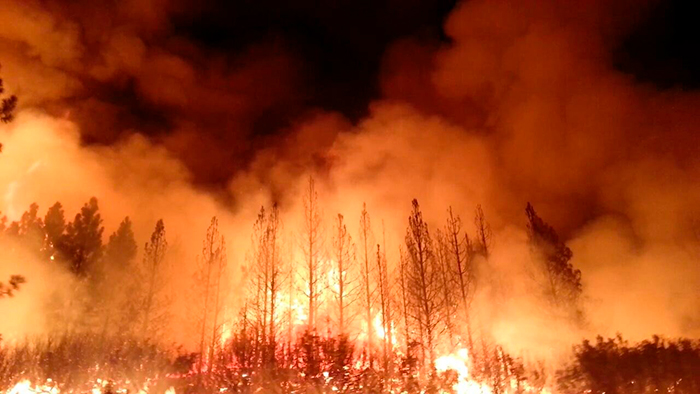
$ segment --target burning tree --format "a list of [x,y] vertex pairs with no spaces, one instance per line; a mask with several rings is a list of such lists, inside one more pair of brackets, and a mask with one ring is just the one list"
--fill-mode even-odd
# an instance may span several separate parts
[[345,336],[348,332],[348,327],[353,319],[352,307],[357,300],[358,291],[358,287],[354,276],[356,272],[355,261],[355,246],[350,235],[348,233],[346,226],[343,222],[343,216],[339,213],[334,224],[333,247],[333,253],[334,266],[331,272],[331,283],[330,290],[332,293],[335,301],[337,334]]
[[205,370],[206,360],[213,362],[221,333],[222,321],[222,312],[224,305],[224,289],[227,263],[225,239],[218,231],[218,219],[213,217],[204,239],[201,254],[198,259],[198,269],[195,276],[197,293],[199,301],[198,310],[199,354],[198,372],[201,377]]
[[450,268],[451,273],[456,279],[458,291],[458,296],[466,325],[468,345],[469,352],[473,354],[474,349],[471,316],[471,306],[474,296],[476,285],[474,265],[473,266],[474,250],[473,245],[465,231],[462,238],[461,220],[460,217],[453,214],[451,206],[448,210],[448,217],[444,232],[447,245],[447,253],[449,254]]
[[370,217],[367,211],[365,202],[363,204],[359,224],[359,246],[360,248],[359,255],[361,270],[361,282],[365,325],[367,338],[366,342],[365,355],[371,366],[373,360],[372,353],[373,351],[374,335],[372,311],[374,300],[374,291],[373,276],[374,270],[370,258],[371,249],[373,244],[373,236]]
[[304,268],[305,286],[304,294],[308,301],[308,326],[311,331],[316,330],[316,321],[319,308],[320,296],[323,290],[323,274],[324,270],[322,257],[323,245],[323,237],[321,213],[318,204],[318,198],[313,177],[309,177],[308,188],[303,201],[303,222],[301,246],[305,260]]
[[249,273],[252,284],[251,288],[254,293],[251,298],[249,309],[255,323],[255,331],[256,345],[260,345],[259,355],[266,364],[274,360],[277,340],[280,303],[280,296],[287,277],[282,258],[281,232],[282,228],[278,206],[274,204],[269,214],[262,206],[255,223],[253,233],[253,244],[251,250]]
[[423,217],[418,202],[415,198],[412,202],[412,209],[405,238],[407,262],[405,269],[405,287],[407,303],[407,313],[414,321],[418,331],[418,336],[421,348],[421,361],[423,366],[428,359],[430,367],[434,364],[437,339],[441,323],[440,316],[444,306],[444,301],[442,289],[441,271],[435,259],[433,243],[429,233],[428,226]]

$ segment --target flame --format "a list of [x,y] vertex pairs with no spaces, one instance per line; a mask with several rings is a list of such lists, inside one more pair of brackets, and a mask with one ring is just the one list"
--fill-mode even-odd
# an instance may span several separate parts
[[[6,394],[60,394],[61,390],[57,386],[51,379],[47,379],[45,383],[41,385],[33,385],[30,380],[26,379],[14,385]],[[107,386],[108,382],[107,380],[97,379],[95,385],[90,391],[91,394],[103,394],[103,388]],[[165,394],[176,394],[175,388],[171,387],[165,391]],[[131,391],[125,389],[117,389],[112,392],[119,393],[127,393]],[[149,392],[147,387],[142,388],[144,389],[138,390],[138,393],[145,394]]]
[[373,321],[373,324],[375,332],[380,339],[384,339],[386,335],[382,322],[382,318],[380,313],[377,313]]
[[458,380],[453,386],[454,392],[458,394],[491,394],[492,390],[488,386],[480,384],[473,380],[470,375],[468,366],[470,362],[469,354],[467,349],[459,349],[456,354],[439,357],[435,362],[435,367],[437,371],[442,373],[451,370],[455,371],[458,375]]
[[[49,385],[33,386],[29,380],[22,380],[9,390],[7,394],[21,394],[40,393],[57,394],[61,391],[55,387]],[[46,382],[50,384],[50,380]]]
[[224,323],[221,328],[221,332],[219,340],[220,340],[220,344],[221,346],[225,345],[227,341],[231,338],[232,334],[232,328],[231,324],[227,323]]

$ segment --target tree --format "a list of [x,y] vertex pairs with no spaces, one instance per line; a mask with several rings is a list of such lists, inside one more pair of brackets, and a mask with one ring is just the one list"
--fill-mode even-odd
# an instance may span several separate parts
[[43,254],[46,259],[53,260],[57,259],[57,254],[62,248],[62,244],[65,240],[64,239],[66,224],[63,207],[60,202],[57,202],[50,207],[45,216],[44,221],[44,228],[45,236],[44,245],[42,249]]
[[[16,108],[18,101],[17,97],[15,95],[11,95],[11,96],[3,98],[0,102],[0,119],[3,123],[7,123],[13,120],[14,116],[14,111]],[[2,78],[0,78],[0,96],[1,98],[5,91]],[[2,146],[0,143],[0,151],[2,150]]]
[[374,340],[374,331],[372,319],[372,310],[374,302],[374,293],[373,276],[374,272],[373,265],[370,261],[370,256],[371,248],[374,243],[370,217],[367,211],[365,202],[363,204],[359,224],[360,266],[361,264],[361,283],[363,294],[363,301],[364,317],[367,333],[365,354],[371,366],[373,362],[372,351]]
[[388,367],[390,347],[392,342],[391,334],[391,319],[390,290],[388,275],[386,252],[386,245],[382,251],[379,244],[377,244],[377,251],[376,255],[378,278],[379,301],[381,317],[382,336],[383,361],[385,371]]
[[132,222],[128,216],[123,219],[116,231],[110,235],[108,242],[105,248],[104,258],[107,263],[119,268],[126,268],[136,256],[137,250],[137,246],[132,228]]
[[560,239],[554,229],[539,217],[529,202],[526,208],[528,236],[531,249],[544,277],[543,290],[546,299],[555,306],[571,310],[579,313],[579,301],[582,293],[581,272],[570,263],[573,253]]
[[90,275],[96,264],[100,259],[103,253],[102,236],[104,229],[99,211],[97,198],[93,197],[81,209],[80,213],[76,214],[74,221],[67,225],[64,247],[64,254],[69,260],[70,270],[79,277],[84,278]]
[[[104,334],[109,329],[113,316],[119,316],[130,309],[124,307],[133,304],[128,301],[128,296],[133,289],[129,288],[127,272],[132,272],[135,268],[133,264],[137,251],[137,246],[129,217],[125,217],[115,232],[111,234],[105,249],[102,266],[97,276],[96,284],[98,288],[98,296],[96,301],[104,312]],[[123,319],[117,318],[123,324],[126,319],[133,317],[126,314]]]
[[452,257],[449,251],[449,247],[448,242],[444,233],[438,229],[436,233],[435,258],[439,270],[443,298],[442,303],[443,309],[441,313],[444,317],[445,326],[449,338],[450,350],[455,346],[454,338],[455,334],[455,326],[452,318],[457,310],[457,304],[452,302],[454,290],[454,278],[451,274],[451,265],[450,258]]
[[440,323],[440,312],[443,308],[444,300],[441,287],[441,276],[440,269],[435,260],[433,245],[427,224],[424,220],[418,202],[415,198],[412,202],[412,209],[405,238],[407,259],[406,274],[406,290],[409,307],[409,312],[417,323],[422,351],[422,363],[425,364],[426,354],[431,366],[434,364],[436,340]]
[[488,259],[490,255],[492,238],[492,232],[489,224],[486,220],[481,205],[477,205],[475,212],[475,219],[474,219],[476,230],[476,238],[477,246],[476,251],[481,254],[484,258]]
[[164,223],[161,218],[157,222],[148,242],[144,245],[144,253],[141,266],[139,270],[137,286],[141,288],[140,295],[140,301],[136,304],[140,307],[141,333],[142,338],[155,338],[167,324],[168,318],[168,312],[167,308],[170,302],[170,298],[167,289],[169,268],[167,259],[168,247]]
[[303,202],[304,215],[301,246],[305,259],[305,279],[306,287],[304,294],[308,300],[308,326],[311,331],[315,330],[320,298],[323,288],[321,288],[324,269],[322,260],[323,240],[323,234],[321,226],[321,215],[318,203],[318,198],[313,177],[309,177],[308,186]]
[[38,206],[36,203],[32,203],[27,211],[23,213],[19,221],[12,222],[6,230],[7,234],[22,240],[23,244],[31,249],[31,250],[40,251],[43,241],[44,235],[42,219],[38,217]]
[[337,324],[338,334],[342,335],[347,334],[347,327],[352,318],[350,313],[352,305],[356,302],[358,288],[353,277],[355,273],[355,246],[350,235],[348,233],[346,226],[343,222],[343,216],[339,213],[334,225],[333,248],[334,268],[332,271],[330,289],[335,299],[337,314]]
[[198,269],[196,275],[196,285],[200,302],[199,311],[199,334],[200,338],[199,349],[200,356],[198,370],[200,377],[204,370],[206,359],[212,364],[221,332],[221,314],[224,303],[224,283],[227,261],[225,239],[219,232],[217,218],[213,217],[204,239],[201,254],[198,259]]
[[468,235],[465,231],[462,239],[461,218],[453,214],[452,207],[449,207],[447,223],[445,227],[445,240],[447,243],[447,250],[450,256],[452,275],[456,277],[457,281],[459,297],[466,324],[468,346],[471,355],[474,350],[471,320],[471,304],[473,300],[476,286],[475,273],[473,264],[474,248]]
[[268,214],[262,206],[255,223],[253,234],[253,243],[251,248],[249,273],[251,280],[251,289],[254,293],[251,300],[250,311],[255,319],[256,345],[262,345],[262,357],[265,362],[271,362],[274,358],[277,334],[277,325],[279,318],[279,296],[287,278],[285,274],[281,249],[281,233],[282,227],[278,208],[276,203]]

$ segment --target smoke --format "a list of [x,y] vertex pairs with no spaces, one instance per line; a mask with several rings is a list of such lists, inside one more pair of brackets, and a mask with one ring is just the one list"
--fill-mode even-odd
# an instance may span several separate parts
[[[40,2],[3,2],[0,6],[0,59],[7,90],[20,96],[23,108],[14,123],[3,127],[0,179],[1,211],[13,221],[34,201],[43,209],[61,200],[69,219],[91,195],[99,199],[107,234],[128,214],[141,245],[159,218],[164,218],[167,231],[182,244],[180,287],[188,281],[210,216],[218,215],[229,244],[234,281],[239,281],[254,216],[261,205],[280,202],[288,232],[293,236],[307,174],[316,174],[326,220],[341,212],[354,235],[363,201],[367,203],[377,240],[385,233],[389,260],[396,262],[412,197],[418,198],[433,230],[443,226],[448,205],[461,215],[469,233],[474,207],[481,203],[494,232],[491,281],[479,289],[477,301],[482,327],[515,351],[559,352],[587,335],[620,333],[635,339],[651,335],[698,336],[699,330],[697,289],[700,285],[698,222],[700,218],[700,158],[696,129],[700,99],[696,93],[676,90],[659,91],[614,68],[612,53],[628,33],[653,10],[653,3],[593,1],[562,5],[550,0],[533,3],[476,0],[459,3],[444,24],[449,43],[411,36],[395,42],[385,53],[380,78],[382,97],[370,103],[367,116],[354,123],[337,113],[304,107],[295,121],[275,123],[287,106],[305,106],[293,98],[305,95],[302,60],[279,39],[257,43],[234,55],[219,55],[186,40],[167,40],[170,18],[183,10],[166,1],[132,2],[116,9],[99,9],[81,3],[70,9]],[[524,210],[529,200],[574,251],[573,265],[582,270],[586,301],[587,326],[581,330],[550,316],[532,294]],[[54,282],[28,265],[27,296]],[[276,133],[263,136],[255,133],[261,116]],[[224,179],[227,187],[214,193],[200,186]],[[2,271],[23,271],[17,260],[3,260]]]

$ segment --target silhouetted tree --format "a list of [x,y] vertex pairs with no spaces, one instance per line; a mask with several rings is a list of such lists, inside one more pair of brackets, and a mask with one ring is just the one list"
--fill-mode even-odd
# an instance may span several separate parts
[[557,374],[559,389],[563,394],[575,393],[610,394],[636,394],[667,393],[694,394],[700,392],[700,342],[684,339],[670,341],[657,337],[636,344],[632,344],[619,337],[606,339],[599,336],[595,342],[585,341],[580,345],[575,346],[573,360]]
[[69,260],[70,270],[79,277],[84,278],[91,274],[91,271],[102,256],[103,251],[102,236],[104,229],[99,211],[98,202],[96,198],[92,197],[81,209],[80,213],[76,214],[73,222],[69,223],[66,228],[65,241],[63,244],[65,257]]
[[476,231],[476,241],[477,243],[476,252],[482,254],[487,260],[489,257],[491,252],[492,232],[489,223],[487,222],[481,205],[477,205],[475,212],[475,216],[474,220]]
[[54,260],[60,258],[57,253],[65,248],[61,244],[65,242],[64,235],[65,237],[66,222],[63,208],[60,202],[57,202],[50,207],[45,216],[44,221],[44,228],[45,236],[44,245],[42,249],[44,257],[50,260]]
[[6,230],[7,234],[21,240],[24,246],[33,251],[40,252],[43,242],[44,235],[42,219],[38,217],[38,206],[36,203],[32,203],[27,211],[23,213],[19,221],[12,222]]
[[542,220],[536,213],[532,205],[528,203],[526,209],[526,213],[528,221],[528,235],[530,244],[536,260],[539,264],[544,275],[544,282],[543,286],[546,299],[555,306],[562,307],[579,313],[579,301],[582,293],[581,272],[570,263],[573,254],[571,250],[561,241],[553,228]]
[[137,282],[135,283],[139,297],[135,307],[139,308],[136,313],[141,324],[141,337],[155,339],[167,325],[169,314],[168,308],[172,298],[168,292],[169,268],[167,256],[168,252],[168,245],[164,223],[162,219],[156,222],[154,230],[144,248],[142,263],[138,270]]
[[445,229],[445,235],[447,244],[448,252],[450,256],[452,273],[456,277],[461,308],[464,315],[466,326],[468,346],[470,353],[473,354],[474,350],[471,316],[471,305],[474,297],[476,285],[474,265],[473,263],[474,249],[468,235],[465,231],[462,239],[461,218],[454,215],[451,206],[448,210],[448,217]]
[[132,290],[129,286],[127,273],[136,270],[133,264],[137,251],[137,247],[130,219],[126,217],[120,224],[118,228],[110,237],[106,246],[102,264],[98,273],[96,281],[97,291],[97,302],[103,311],[104,333],[109,329],[115,317],[119,326],[124,326],[126,319],[133,317],[123,312],[129,310],[125,306],[133,305],[127,301],[127,297]]
[[435,253],[435,260],[439,270],[442,293],[443,300],[441,304],[444,310],[440,311],[443,317],[451,351],[455,345],[455,329],[454,315],[457,310],[458,303],[453,302],[454,292],[455,288],[454,283],[454,278],[451,274],[451,265],[450,260],[452,256],[449,251],[449,247],[447,239],[443,232],[438,229],[436,232]]
[[316,326],[316,321],[319,308],[320,296],[322,292],[323,276],[324,270],[322,257],[323,245],[323,234],[321,226],[321,215],[318,201],[318,197],[313,177],[309,177],[308,188],[303,200],[303,227],[301,241],[301,246],[305,259],[305,285],[304,294],[308,301],[308,321],[309,329],[315,330]]
[[[11,95],[11,96],[3,98],[0,102],[0,122],[7,123],[13,120],[14,116],[14,112],[16,108],[18,101],[17,97],[15,95]],[[5,92],[4,84],[2,78],[0,78],[0,97],[2,97]],[[2,145],[0,142],[0,153],[2,150]]]
[[287,278],[282,259],[281,242],[281,224],[278,206],[274,205],[269,213],[262,207],[255,222],[253,234],[253,243],[249,259],[249,271],[252,295],[249,309],[256,323],[256,344],[262,347],[262,358],[269,363],[274,357],[278,327],[280,294]]
[[390,357],[390,347],[392,343],[391,322],[392,317],[391,313],[390,296],[390,288],[388,276],[387,261],[385,250],[381,248],[379,244],[377,244],[376,260],[378,277],[377,281],[378,285],[380,317],[380,321],[383,333],[382,338],[383,364],[385,371],[388,369],[388,364]]
[[354,316],[351,313],[353,304],[357,301],[358,286],[354,277],[356,273],[355,261],[355,246],[351,238],[343,221],[343,216],[339,213],[334,224],[333,245],[333,251],[332,253],[334,266],[332,271],[330,288],[335,300],[335,309],[337,313],[337,334],[343,335],[347,334],[347,329]]
[[441,285],[440,268],[436,262],[432,240],[429,233],[428,226],[423,217],[418,202],[415,198],[412,202],[412,209],[405,239],[407,256],[406,283],[407,295],[409,303],[409,312],[417,323],[423,351],[422,363],[425,364],[426,355],[431,369],[434,362],[436,341],[440,323],[440,313],[443,309],[444,300]]
[[199,314],[199,334],[200,338],[199,349],[200,359],[198,369],[200,377],[204,370],[206,360],[213,362],[215,355],[217,344],[220,338],[221,330],[221,314],[224,303],[224,283],[227,261],[225,239],[219,232],[217,218],[213,217],[209,226],[204,240],[201,254],[198,260],[198,269],[196,275],[196,285],[198,292],[200,306],[198,310]]
[[361,271],[361,283],[363,295],[363,301],[364,317],[367,333],[367,337],[365,351],[365,356],[372,366],[373,360],[372,349],[375,336],[372,319],[372,311],[374,300],[373,296],[375,288],[373,281],[374,271],[370,259],[371,248],[374,243],[370,217],[367,211],[365,202],[363,204],[359,224],[359,255]]

